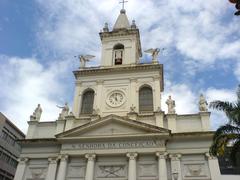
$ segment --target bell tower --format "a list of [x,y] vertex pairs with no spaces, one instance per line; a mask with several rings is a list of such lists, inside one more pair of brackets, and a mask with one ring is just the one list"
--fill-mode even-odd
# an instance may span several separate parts
[[110,31],[107,23],[106,22],[102,32],[100,32],[100,36],[102,45],[102,49],[101,66],[115,66],[131,64],[135,64],[139,62],[139,59],[142,55],[141,45],[140,38],[139,30],[136,25],[134,20],[133,20],[131,25],[130,25],[125,9],[122,9],[114,25],[112,30]]

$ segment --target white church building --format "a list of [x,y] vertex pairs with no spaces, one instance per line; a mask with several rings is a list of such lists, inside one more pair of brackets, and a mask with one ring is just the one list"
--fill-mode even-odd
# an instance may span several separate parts
[[214,132],[210,130],[210,111],[208,113],[205,98],[201,96],[199,102],[199,114],[176,114],[174,101],[171,97],[167,100],[168,112],[163,111],[161,105],[161,95],[164,89],[163,65],[156,60],[160,49],[150,49],[145,51],[152,54],[152,61],[148,63],[139,63],[142,52],[139,30],[134,21],[130,24],[125,9],[122,9],[111,31],[106,23],[100,35],[102,46],[101,65],[97,67],[85,67],[86,62],[93,56],[79,56],[81,67],[73,72],[75,77],[75,91],[72,112],[70,112],[66,103],[56,121],[40,122],[41,111],[40,104],[30,118],[28,131],[25,140],[21,141],[22,151],[14,180],[218,180],[224,179],[220,172],[218,159],[208,154]]

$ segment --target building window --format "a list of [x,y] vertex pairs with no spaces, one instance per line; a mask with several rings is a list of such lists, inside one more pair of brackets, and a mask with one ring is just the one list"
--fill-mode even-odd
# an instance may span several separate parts
[[93,90],[90,90],[86,91],[83,95],[82,99],[81,114],[91,114],[93,111],[94,95],[94,91]]
[[117,65],[121,65],[123,61],[124,49],[124,45],[120,44],[116,44],[113,49],[114,64]]
[[148,86],[144,86],[146,87],[142,87],[139,91],[139,111],[142,112],[152,112],[153,110],[153,97],[152,88]]

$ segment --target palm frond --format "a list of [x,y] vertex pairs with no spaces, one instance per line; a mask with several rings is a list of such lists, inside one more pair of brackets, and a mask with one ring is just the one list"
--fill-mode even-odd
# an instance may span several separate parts
[[236,91],[237,97],[237,101],[240,102],[240,85],[238,85],[237,92]]
[[240,128],[232,125],[230,124],[226,124],[224,125],[219,127],[216,131],[214,135],[213,139],[217,138],[219,135],[226,134],[224,135],[233,134],[240,134]]
[[211,154],[215,156],[223,156],[225,154],[226,148],[230,143],[236,141],[240,136],[239,134],[222,134],[218,136],[214,139],[212,144],[210,148],[210,154]]

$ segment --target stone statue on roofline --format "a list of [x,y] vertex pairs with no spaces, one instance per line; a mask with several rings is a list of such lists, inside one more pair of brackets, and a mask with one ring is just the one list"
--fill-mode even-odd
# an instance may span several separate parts
[[176,101],[172,100],[171,96],[169,96],[166,102],[166,103],[168,106],[168,114],[175,114],[176,113],[175,108],[175,102]]
[[200,94],[199,101],[199,111],[202,112],[207,112],[208,110],[208,104],[204,96],[202,95],[204,94]]
[[40,121],[41,116],[42,112],[42,109],[39,103],[31,116],[30,115],[30,120],[33,121]]
[[67,101],[64,106],[59,106],[57,105],[58,108],[62,109],[61,113],[59,114],[59,118],[58,119],[62,120],[67,116],[68,116],[69,111],[69,107]]

